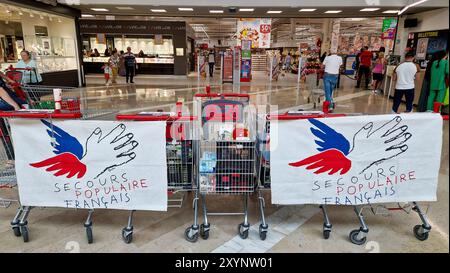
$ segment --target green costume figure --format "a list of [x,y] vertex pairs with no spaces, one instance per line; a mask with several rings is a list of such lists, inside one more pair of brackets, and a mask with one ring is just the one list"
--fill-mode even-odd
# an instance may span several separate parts
[[444,51],[439,53],[439,58],[430,65],[432,65],[431,70],[430,92],[427,105],[427,110],[432,111],[433,109],[434,102],[438,102],[442,103],[445,97],[447,87],[446,84],[446,78],[448,78],[449,72],[449,64],[448,60],[444,59],[445,55],[446,55]]

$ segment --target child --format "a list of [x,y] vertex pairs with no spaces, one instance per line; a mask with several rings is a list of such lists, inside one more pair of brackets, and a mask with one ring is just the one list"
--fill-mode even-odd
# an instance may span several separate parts
[[109,64],[110,63],[105,63],[103,67],[102,65],[102,69],[104,70],[105,84],[106,85],[108,86],[109,85],[109,81],[111,72],[111,68]]

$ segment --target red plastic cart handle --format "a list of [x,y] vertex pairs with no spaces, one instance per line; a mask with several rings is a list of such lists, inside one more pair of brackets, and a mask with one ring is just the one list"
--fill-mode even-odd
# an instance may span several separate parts
[[344,114],[320,114],[302,115],[282,114],[280,115],[273,115],[267,116],[267,119],[270,120],[297,120],[302,119],[321,118],[327,118],[340,117],[344,117],[348,115]]
[[2,111],[0,111],[0,118],[21,118],[38,119],[42,118],[63,119],[77,119],[82,117],[82,116],[81,112],[44,112],[40,113],[34,112],[10,111],[6,112]]
[[132,115],[116,115],[116,120],[122,120],[143,121],[192,121],[196,119],[196,117],[192,116],[187,116],[183,117],[163,115],[164,116],[153,116],[134,114],[130,114]]
[[229,93],[221,93],[223,94],[217,93],[209,93],[207,94],[195,94],[194,97],[205,97],[209,98],[220,97],[234,97],[245,98],[249,98],[249,95],[247,94]]

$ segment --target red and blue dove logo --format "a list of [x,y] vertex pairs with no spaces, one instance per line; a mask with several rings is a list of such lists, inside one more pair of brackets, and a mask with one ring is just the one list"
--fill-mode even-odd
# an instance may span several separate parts
[[311,127],[310,130],[319,140],[314,141],[318,145],[317,149],[320,153],[311,156],[297,162],[289,163],[290,166],[297,167],[306,166],[307,171],[316,169],[313,173],[319,174],[328,172],[330,176],[340,171],[341,176],[351,170],[352,162],[347,156],[350,152],[350,143],[344,136],[325,124],[316,119],[308,119],[309,122],[317,128]]
[[54,148],[53,152],[56,156],[44,160],[39,162],[29,164],[33,167],[38,168],[47,167],[46,172],[52,172],[57,171],[52,175],[57,176],[67,175],[66,178],[71,178],[75,176],[78,178],[82,178],[85,174],[88,167],[80,161],[83,157],[83,147],[77,139],[59,127],[45,120],[40,120],[48,127],[47,134],[56,140],[50,144]]

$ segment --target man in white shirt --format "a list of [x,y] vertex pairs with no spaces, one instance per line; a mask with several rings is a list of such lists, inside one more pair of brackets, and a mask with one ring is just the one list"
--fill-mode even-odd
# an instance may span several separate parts
[[324,59],[323,64],[325,73],[323,79],[324,86],[325,96],[326,101],[330,102],[329,110],[332,110],[334,108],[334,104],[332,101],[332,94],[337,84],[339,76],[341,65],[342,67],[343,62],[342,58],[335,53],[337,52],[331,52],[331,54]]
[[398,109],[402,99],[405,95],[406,105],[406,112],[411,112],[413,106],[415,83],[415,77],[418,72],[420,72],[420,67],[414,63],[414,53],[408,52],[405,56],[405,61],[399,65],[395,69],[393,78],[396,83],[394,96],[394,100],[392,109],[392,113],[398,113]]

